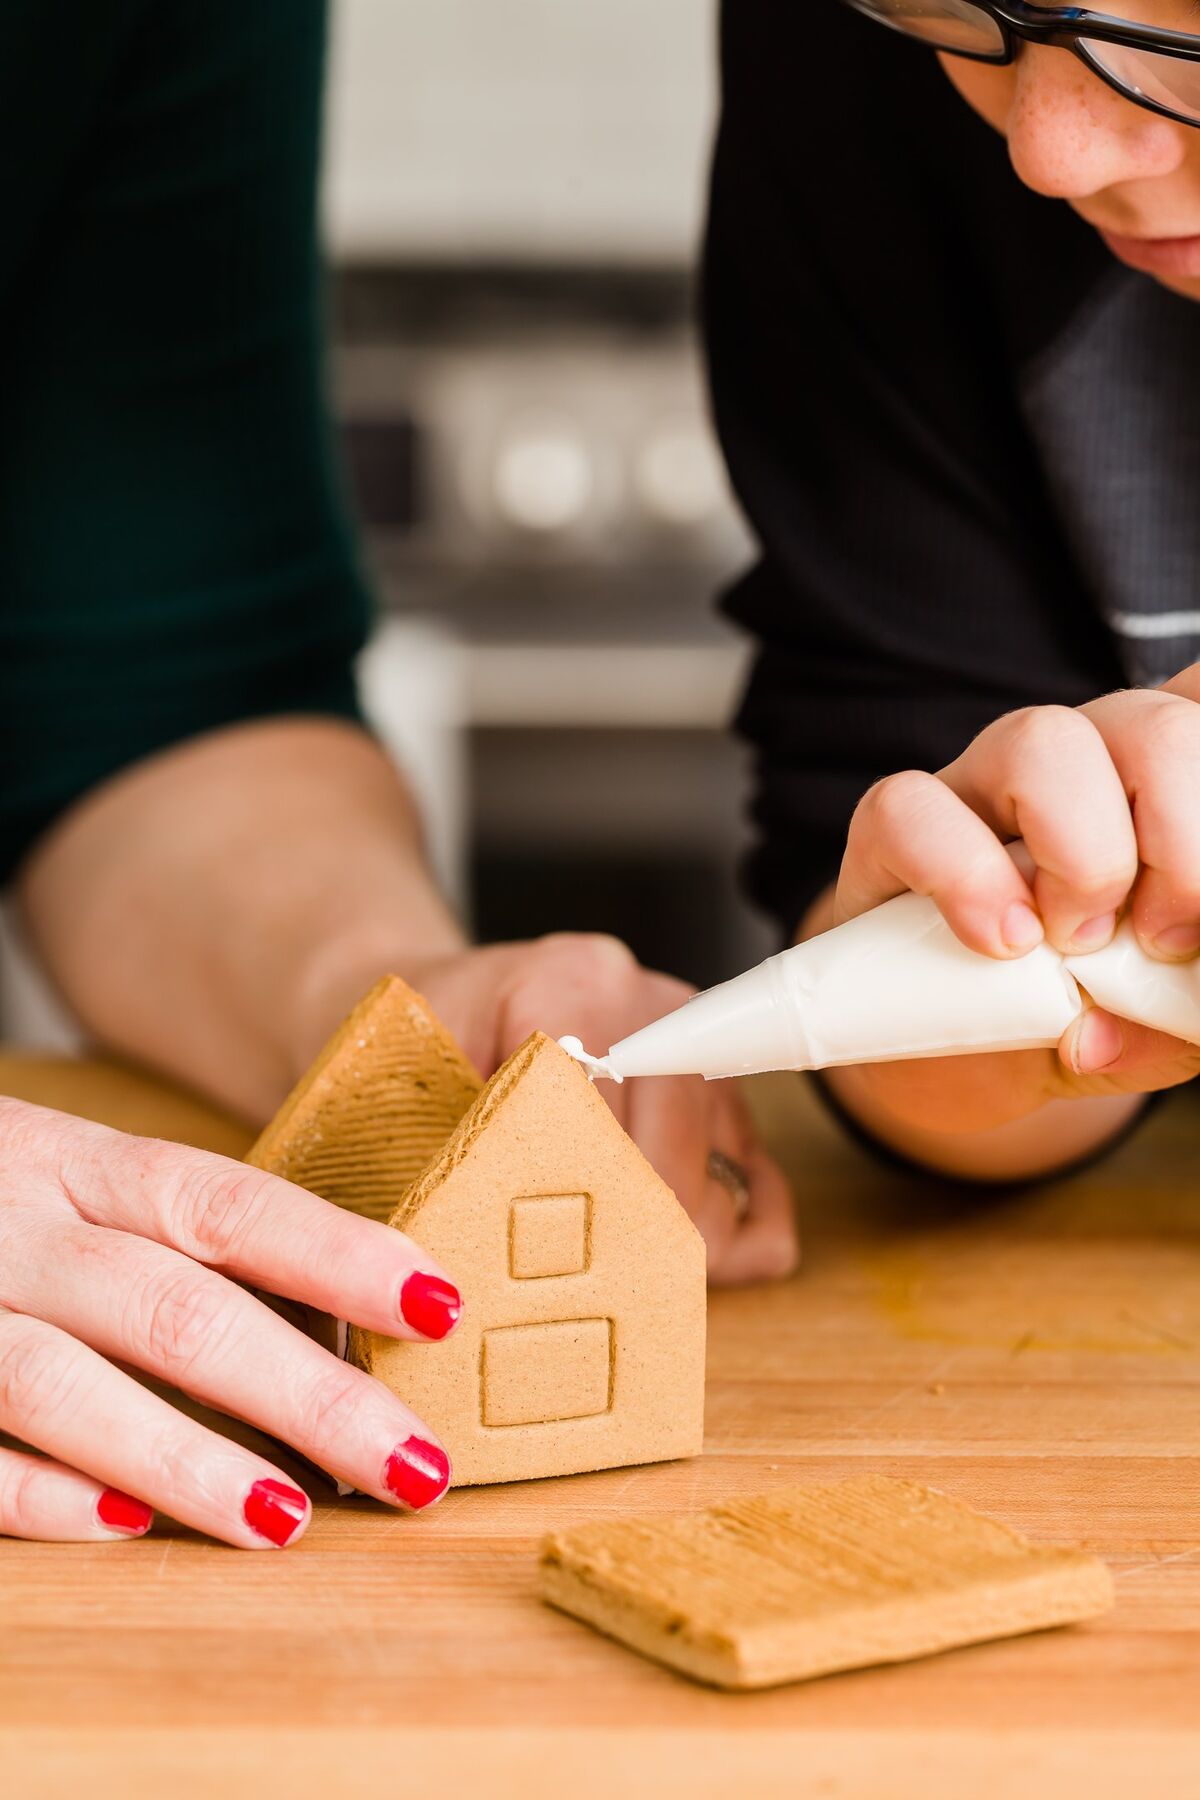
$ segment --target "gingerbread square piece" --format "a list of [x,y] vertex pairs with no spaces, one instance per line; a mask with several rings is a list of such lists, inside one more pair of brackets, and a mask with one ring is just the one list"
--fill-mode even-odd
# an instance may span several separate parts
[[906,1660],[944,1649],[1092,1618],[1112,1605],[1112,1581],[1106,1566],[1081,1550],[1038,1545],[957,1500],[916,1483],[867,1475],[824,1487],[788,1489],[727,1501],[693,1514],[634,1520],[613,1520],[547,1536],[541,1550],[540,1591],[544,1599],[623,1643],[700,1681],[730,1689],[759,1688],[873,1664]]

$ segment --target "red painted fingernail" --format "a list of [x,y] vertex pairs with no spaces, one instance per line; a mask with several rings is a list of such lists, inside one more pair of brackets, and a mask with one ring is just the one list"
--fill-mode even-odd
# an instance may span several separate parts
[[401,1313],[406,1322],[429,1340],[444,1339],[457,1323],[462,1311],[460,1292],[451,1284],[441,1278],[417,1271],[411,1274],[403,1284],[400,1300]]
[[145,1503],[119,1490],[108,1488],[103,1491],[99,1497],[96,1508],[98,1520],[107,1527],[127,1535],[140,1535],[148,1530],[153,1520],[153,1509]]
[[286,1546],[307,1515],[307,1499],[301,1491],[274,1479],[262,1479],[254,1483],[245,1501],[243,1511],[246,1522],[256,1533],[279,1547]]
[[440,1498],[449,1485],[450,1469],[449,1458],[441,1448],[414,1436],[397,1445],[387,1461],[383,1476],[385,1487],[412,1510],[421,1510]]

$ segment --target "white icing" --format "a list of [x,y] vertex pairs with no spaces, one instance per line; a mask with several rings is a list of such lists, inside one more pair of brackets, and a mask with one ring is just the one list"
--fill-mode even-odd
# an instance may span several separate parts
[[614,1080],[619,1085],[625,1077],[611,1068],[605,1059],[592,1056],[584,1050],[581,1039],[569,1035],[558,1039],[559,1046],[584,1067],[593,1083],[598,1077]]

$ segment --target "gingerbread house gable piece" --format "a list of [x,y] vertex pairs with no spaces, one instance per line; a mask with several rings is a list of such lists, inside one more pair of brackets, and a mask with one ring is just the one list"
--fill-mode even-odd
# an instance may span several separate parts
[[247,1161],[366,1216],[388,1220],[405,1193],[438,1152],[483,1087],[480,1076],[419,994],[391,975],[378,982],[333,1037],[248,1154]]
[[555,1475],[697,1454],[702,1444],[706,1260],[702,1240],[673,1194],[633,1145],[577,1064],[550,1039],[535,1033],[495,1075],[391,1218],[451,1271],[463,1294],[464,1314],[453,1336],[437,1345],[399,1341],[366,1332],[352,1332],[351,1356],[394,1390],[438,1431],[451,1454],[456,1485]]

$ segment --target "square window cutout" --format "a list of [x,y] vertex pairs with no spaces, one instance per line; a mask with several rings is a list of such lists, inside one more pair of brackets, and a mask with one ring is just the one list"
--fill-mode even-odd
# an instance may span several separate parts
[[586,1193],[521,1197],[512,1201],[509,1224],[509,1274],[516,1279],[542,1278],[583,1273],[588,1266],[590,1198]]

